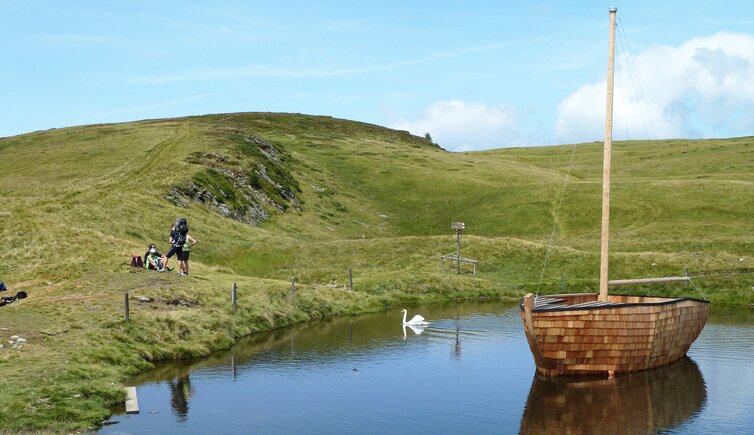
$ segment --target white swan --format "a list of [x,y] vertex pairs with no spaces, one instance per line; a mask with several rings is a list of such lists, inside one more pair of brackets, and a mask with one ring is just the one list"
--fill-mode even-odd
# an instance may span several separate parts
[[407,315],[407,311],[406,309],[402,309],[403,317],[402,325],[406,325],[425,326],[430,324],[430,322],[425,321],[425,319],[420,315],[415,315],[411,320],[407,322],[406,319]]

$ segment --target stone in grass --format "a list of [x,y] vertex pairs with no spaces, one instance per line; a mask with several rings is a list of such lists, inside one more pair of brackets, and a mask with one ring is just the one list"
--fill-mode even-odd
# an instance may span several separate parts
[[21,347],[20,346],[20,345],[27,342],[27,340],[21,337],[17,336],[12,336],[8,342],[9,346],[13,348]]

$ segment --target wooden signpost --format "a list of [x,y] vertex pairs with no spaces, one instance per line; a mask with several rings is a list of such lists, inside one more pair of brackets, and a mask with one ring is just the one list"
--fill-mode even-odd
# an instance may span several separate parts
[[452,222],[450,227],[456,231],[456,239],[457,249],[456,253],[457,263],[457,273],[460,274],[460,239],[462,230],[465,228],[465,224],[462,222]]
[[456,253],[454,254],[441,255],[441,268],[445,269],[444,268],[443,260],[451,260],[451,266],[455,261],[456,265],[457,274],[461,274],[461,262],[466,262],[472,264],[473,268],[473,273],[476,274],[476,260],[465,258],[460,256],[460,244],[461,234],[465,227],[465,222],[451,222],[451,229],[455,230],[456,234]]

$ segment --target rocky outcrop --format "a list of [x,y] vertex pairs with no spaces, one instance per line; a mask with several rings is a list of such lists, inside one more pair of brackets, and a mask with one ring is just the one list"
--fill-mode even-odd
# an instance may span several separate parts
[[195,153],[189,157],[188,162],[203,166],[191,179],[180,185],[171,188],[165,198],[178,206],[185,207],[192,203],[199,203],[228,218],[253,225],[259,225],[270,218],[270,212],[285,212],[292,208],[297,209],[301,207],[301,203],[296,194],[301,189],[290,171],[289,162],[293,159],[261,137],[247,134],[234,134],[229,137],[229,141],[237,146],[235,156],[231,157],[217,152],[209,153]]
[[199,203],[213,210],[227,218],[253,225],[258,225],[269,219],[269,214],[265,208],[259,203],[247,199],[248,203],[243,204],[239,207],[234,207],[221,201],[208,189],[189,181],[187,185],[181,188],[173,187],[165,198],[177,205],[183,207],[187,207],[191,202]]

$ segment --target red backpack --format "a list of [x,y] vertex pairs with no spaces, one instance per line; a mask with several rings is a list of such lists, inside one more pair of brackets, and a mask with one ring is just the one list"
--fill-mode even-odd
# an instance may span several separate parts
[[141,256],[136,255],[132,255],[131,262],[131,266],[140,268],[143,267],[143,261],[141,257]]

